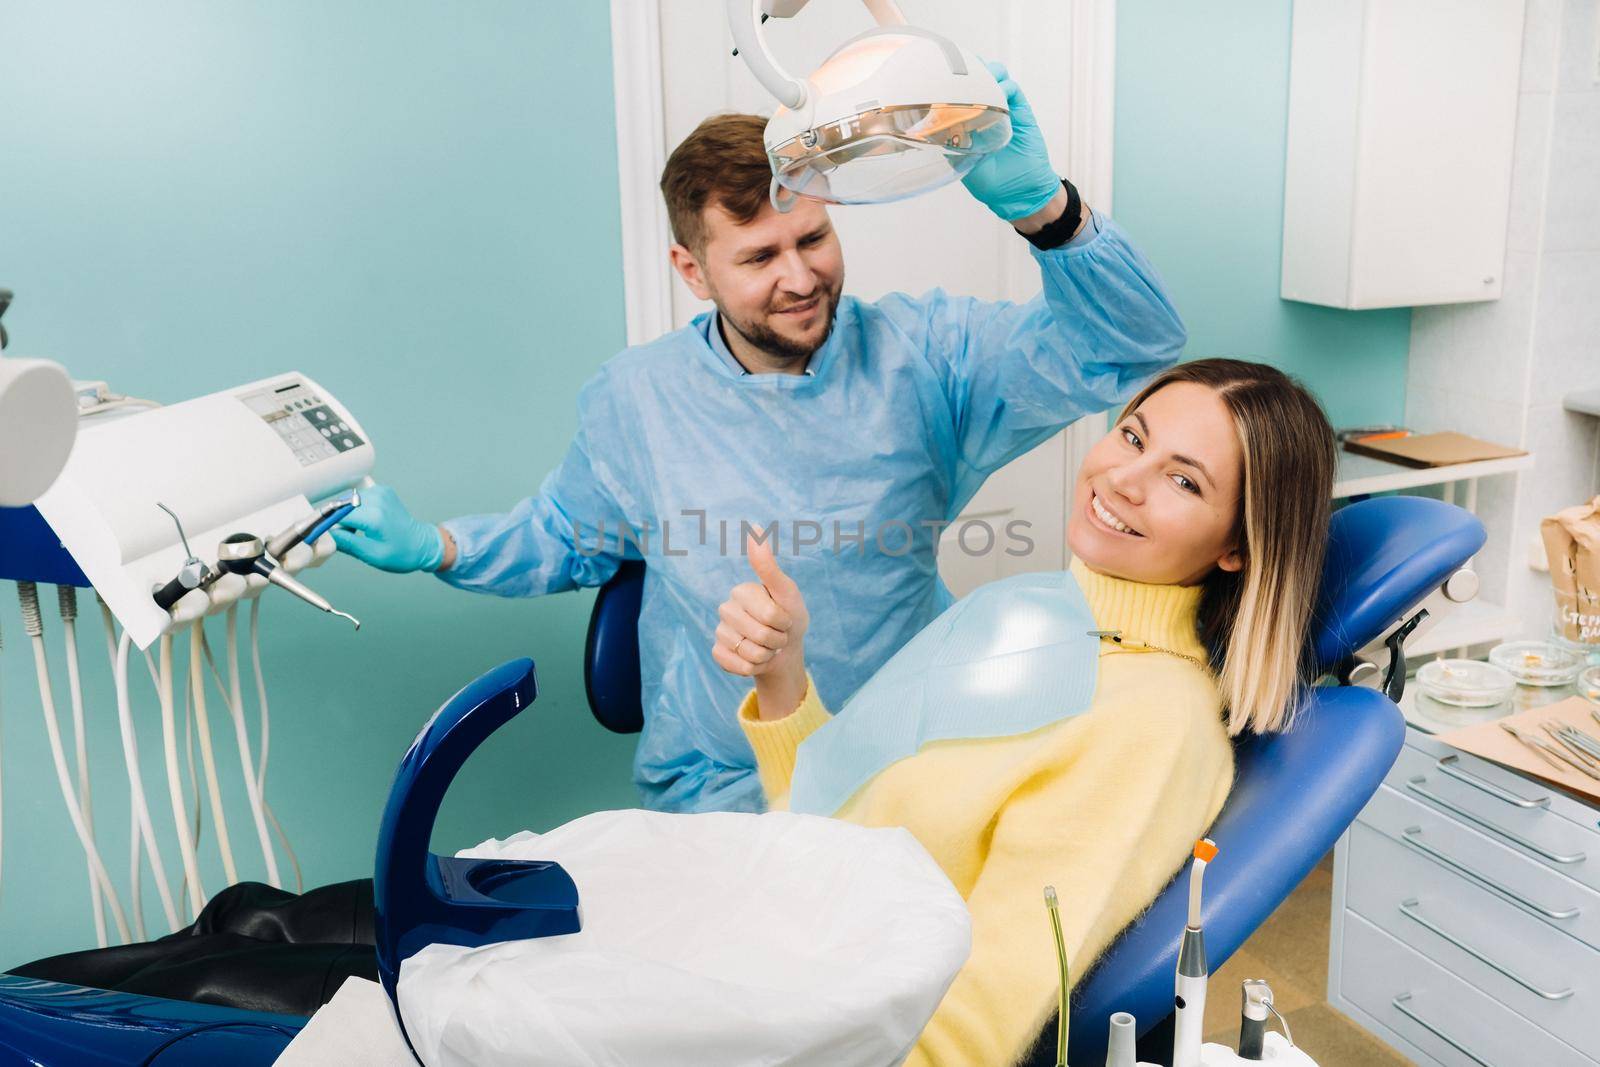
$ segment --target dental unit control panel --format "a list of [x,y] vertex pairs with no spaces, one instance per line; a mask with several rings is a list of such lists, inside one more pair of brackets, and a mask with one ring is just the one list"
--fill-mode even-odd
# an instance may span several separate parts
[[[238,584],[222,582],[221,555],[237,556],[243,534],[266,541],[312,514],[312,502],[349,492],[367,477],[375,459],[373,445],[355,417],[324,388],[304,374],[290,373],[164,407],[84,420],[64,471],[34,505],[73,561],[142,650],[171,628],[244,592]],[[298,558],[273,560],[284,567],[254,566],[245,588],[268,582],[289,588],[289,572],[327,556],[332,545],[307,545]],[[10,552],[0,562],[0,577],[32,578],[27,561]],[[173,587],[199,560],[210,572],[210,584]],[[302,588],[289,590],[328,612]]]
[[[336,550],[328,530],[352,511],[376,459],[369,436],[351,412],[310,376],[291,372],[165,406],[112,393],[104,383],[75,383],[76,436],[57,476],[25,506],[0,507],[0,579],[14,580],[37,677],[40,709],[61,796],[86,861],[87,899],[98,945],[127,944],[184,928],[210,898],[204,882],[213,848],[226,886],[248,879],[285,886],[284,859],[300,890],[299,861],[266,796],[269,714],[259,635],[260,597],[270,586],[359,626],[294,575],[329,559]],[[121,747],[133,836],[125,881],[101,853],[93,811],[90,749]],[[93,590],[103,633],[116,704],[81,683],[78,592]],[[229,830],[226,747],[236,748],[248,818],[243,842]],[[60,694],[49,661],[49,644],[58,640],[70,685]],[[141,724],[160,719],[160,754],[140,751]],[[214,744],[212,716],[220,704],[220,728],[231,726],[232,744]],[[165,770],[165,791],[145,789],[151,763]],[[70,714],[71,736],[62,727],[59,699]],[[295,609],[282,618],[322,624]],[[253,870],[247,842],[253,837],[260,866]],[[174,842],[181,871],[168,868]],[[136,684],[148,672],[153,694]],[[162,791],[171,821],[157,810]],[[57,586],[52,596],[41,596],[40,584]],[[255,684],[245,685],[246,661]]]

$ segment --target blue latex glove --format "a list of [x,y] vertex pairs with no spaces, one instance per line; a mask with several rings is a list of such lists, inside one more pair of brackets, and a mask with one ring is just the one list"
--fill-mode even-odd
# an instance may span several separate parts
[[1003,220],[1010,222],[1042,210],[1061,187],[1061,180],[1051,164],[1043,137],[1026,98],[1003,64],[991,60],[985,64],[1006,93],[1013,135],[1005,147],[982,160],[962,181],[968,190]]
[[379,569],[393,573],[437,570],[443,561],[444,551],[443,537],[435,525],[413,518],[391,487],[379,485],[360,491],[361,504],[348,514],[331,533],[339,550]]

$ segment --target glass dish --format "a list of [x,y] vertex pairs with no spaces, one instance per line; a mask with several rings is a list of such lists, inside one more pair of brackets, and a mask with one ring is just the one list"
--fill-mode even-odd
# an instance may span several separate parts
[[1463,659],[1442,659],[1426,662],[1417,672],[1416,681],[1424,694],[1441,703],[1459,707],[1490,707],[1508,701],[1516,687],[1516,679],[1501,667],[1479,661]]
[[1600,666],[1591,666],[1582,671],[1579,675],[1577,683],[1578,693],[1593,703],[1600,704]]
[[1533,686],[1560,686],[1572,683],[1584,665],[1583,658],[1560,645],[1542,641],[1519,641],[1499,645],[1489,652],[1490,663],[1510,673],[1519,684]]

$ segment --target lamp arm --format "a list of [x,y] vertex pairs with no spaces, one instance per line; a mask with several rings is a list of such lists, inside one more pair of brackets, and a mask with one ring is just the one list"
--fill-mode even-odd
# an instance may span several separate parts
[[728,19],[737,49],[754,76],[782,105],[795,111],[805,104],[808,95],[805,83],[789,75],[776,61],[767,46],[759,27],[762,0],[727,0]]
[[886,27],[907,25],[907,21],[896,0],[862,0],[865,6],[878,24]]

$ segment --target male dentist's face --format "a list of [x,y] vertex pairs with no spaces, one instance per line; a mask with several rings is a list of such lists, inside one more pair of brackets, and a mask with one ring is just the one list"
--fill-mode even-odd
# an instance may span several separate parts
[[779,364],[805,361],[828,339],[842,289],[844,270],[841,245],[823,204],[802,198],[789,213],[780,213],[766,204],[754,220],[741,225],[717,204],[704,209],[707,237],[702,255],[693,258],[681,245],[674,249],[675,263],[697,298],[714,300],[726,324]]

